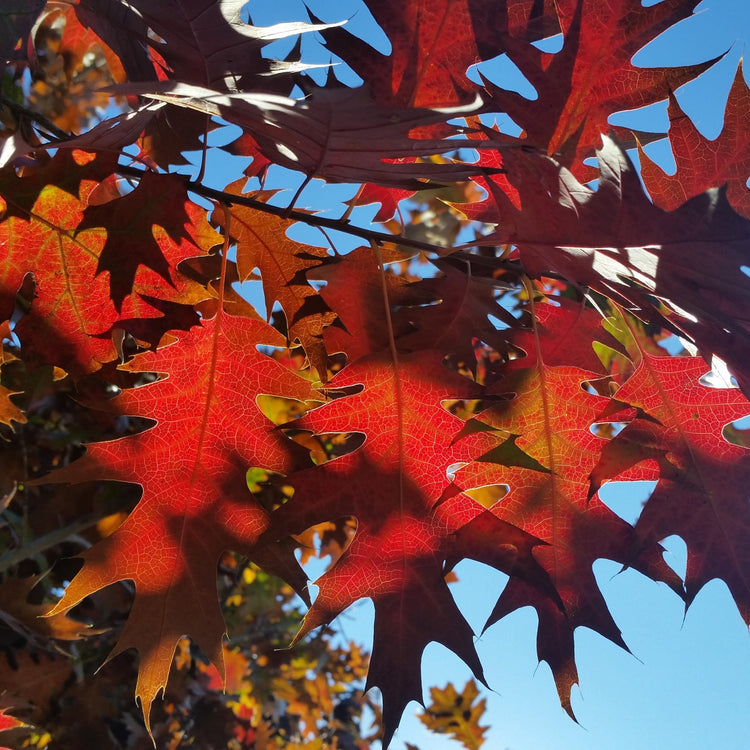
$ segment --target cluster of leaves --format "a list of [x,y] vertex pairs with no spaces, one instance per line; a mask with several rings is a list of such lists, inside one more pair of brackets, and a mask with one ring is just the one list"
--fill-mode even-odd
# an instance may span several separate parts
[[[484,681],[471,630],[449,592],[446,576],[458,561],[472,558],[508,574],[487,626],[520,607],[532,606],[539,615],[538,655],[551,666],[562,704],[572,715],[570,692],[576,682],[573,631],[583,625],[625,647],[593,576],[592,563],[606,557],[666,584],[689,604],[708,580],[725,580],[745,620],[750,620],[750,578],[747,437],[734,423],[750,413],[748,172],[747,87],[738,69],[721,136],[708,145],[679,109],[672,92],[711,65],[637,69],[631,58],[659,33],[690,15],[698,0],[665,0],[645,8],[639,0],[382,0],[366,4],[392,49],[381,54],[339,22],[301,21],[260,28],[242,20],[238,0],[82,1],[5,16],[1,34],[4,71],[0,312],[3,349],[0,417],[7,439],[6,513],[24,520],[37,496],[54,505],[66,522],[16,533],[5,570],[66,540],[136,501],[123,523],[82,553],[83,566],[48,613],[58,636],[79,628],[58,617],[120,580],[134,583],[133,602],[110,657],[135,648],[139,659],[136,691],[149,733],[159,733],[150,711],[177,658],[181,697],[167,697],[167,716],[197,711],[195,683],[212,679],[184,644],[186,634],[229,683],[239,671],[274,681],[222,642],[233,614],[222,614],[216,576],[240,555],[267,582],[250,590],[252,618],[288,616],[267,592],[297,592],[309,606],[280,675],[315,671],[302,639],[364,597],[375,604],[374,644],[365,687],[381,688],[385,746],[410,700],[422,701],[420,666],[423,649],[433,640],[451,649]],[[668,177],[644,157],[643,186],[625,150],[660,135],[609,130],[610,114],[669,99],[677,174]],[[86,451],[70,442],[28,462],[28,434],[57,433],[60,419],[47,416],[40,390],[76,394],[63,411]],[[634,526],[622,521],[598,496],[603,482],[653,480],[657,486]],[[311,178],[361,185],[340,219],[294,207]],[[338,549],[311,604],[298,552],[314,529],[327,529]],[[538,92],[532,101],[483,76],[479,85],[465,75],[470,65],[507,54]],[[433,725],[477,747],[482,739],[468,686],[460,719],[449,718],[450,693],[433,695]],[[242,168],[222,190],[209,184],[212,132],[227,123],[242,131],[226,149]],[[300,39],[314,34],[365,83],[351,89],[304,60]],[[275,164],[298,171],[304,182],[291,200],[264,188]],[[689,546],[685,580],[663,562],[660,540],[675,533]],[[50,87],[31,86],[25,69],[40,76],[53,52],[62,61]],[[261,281],[268,320],[244,299],[242,283]],[[121,109],[96,110],[104,94],[86,90],[97,71]],[[326,646],[333,682],[348,682],[336,669],[364,670]],[[269,40],[298,39],[282,61],[263,55]],[[521,130],[518,136],[488,124],[495,113],[505,113]],[[735,377],[720,387],[704,381],[712,363]],[[249,721],[245,746],[262,747],[263,723]],[[356,225],[357,208],[377,203],[373,225]],[[563,39],[558,53],[541,52],[536,42],[558,33]],[[365,242],[347,253],[335,246],[342,233]],[[300,225],[320,229],[318,243],[296,239]],[[183,175],[189,151],[200,152],[198,174]],[[666,336],[688,347],[675,357],[658,343]],[[234,713],[249,705],[234,693],[222,706]],[[314,687],[319,705],[331,707],[324,681]]]
[[[73,383],[67,378],[52,379],[50,367],[38,368],[32,383],[17,366],[8,370],[26,383],[29,421],[18,429],[16,445],[4,449],[2,550],[5,579],[0,586],[0,643],[2,647],[0,674],[4,707],[12,710],[7,723],[16,736],[3,734],[0,744],[18,740],[18,747],[76,748],[93,744],[100,748],[148,748],[153,746],[132,696],[138,666],[133,654],[112,661],[97,677],[93,676],[112,649],[128,612],[133,588],[121,584],[92,594],[69,617],[61,613],[49,616],[55,593],[80,567],[72,557],[114,532],[138,499],[127,484],[77,485],[62,493],[24,485],[24,473],[36,475],[55,465],[64,465],[80,454],[80,441],[104,434],[120,437],[139,429],[132,420],[78,407],[71,398]],[[295,634],[301,614],[298,599],[290,586],[226,552],[219,561],[218,594],[232,639],[221,646],[227,674],[224,686],[215,668],[185,639],[181,639],[164,702],[157,703],[152,725],[153,737],[160,747],[231,747],[235,748],[331,746],[335,739],[339,747],[370,747],[358,730],[367,657],[355,643],[337,647],[327,629],[292,651],[284,649]],[[307,555],[338,556],[347,527],[328,523],[298,538]],[[59,561],[48,575],[37,575]]]

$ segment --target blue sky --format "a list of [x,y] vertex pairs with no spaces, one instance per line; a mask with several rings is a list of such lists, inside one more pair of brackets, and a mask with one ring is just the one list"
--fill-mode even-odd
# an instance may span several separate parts
[[[492,626],[476,643],[492,691],[487,693],[487,722],[492,726],[485,747],[495,750],[702,750],[744,750],[750,747],[750,638],[724,583],[715,580],[705,587],[685,616],[683,603],[663,585],[653,583],[632,570],[617,574],[620,567],[604,559],[595,564],[597,580],[632,655],[583,628],[575,634],[581,688],[574,688],[573,705],[581,725],[574,724],[560,707],[549,668],[536,659],[536,616],[532,609],[521,610]],[[725,57],[700,78],[676,91],[679,103],[705,136],[715,138],[721,130],[724,104],[742,53],[750,41],[750,0],[703,0],[695,16],[662,35],[636,56],[635,62],[642,66],[692,64],[726,53]],[[506,579],[502,574],[474,562],[463,562],[457,569],[460,582],[453,587],[454,595],[476,633],[480,632]],[[311,10],[326,22],[350,17],[350,26],[362,36],[375,39],[380,50],[388,46],[359,0],[308,0]],[[426,651],[423,667],[425,689],[451,681],[460,689],[469,676],[469,670],[450,652],[433,643]],[[391,747],[402,750],[408,741],[425,750],[458,750],[458,743],[427,733],[414,715],[414,703],[407,710]],[[648,130],[667,130],[666,101],[636,112],[622,113],[611,118],[612,123]],[[301,2],[272,3],[256,0],[250,3],[254,23],[261,24],[304,18]],[[369,643],[373,608],[367,600],[350,609],[338,621],[346,637]],[[608,487],[603,498],[618,514],[633,522],[649,489],[640,485],[634,492]],[[322,188],[318,185],[307,189],[296,205],[331,205],[333,216],[353,190],[342,185]],[[668,561],[679,571],[685,564],[685,546],[679,538],[665,540]],[[648,146],[647,152],[671,172],[674,164],[667,144]],[[512,67],[498,60],[495,69],[513,77]],[[289,173],[283,172],[275,183],[289,187]],[[304,49],[314,53],[312,39]]]

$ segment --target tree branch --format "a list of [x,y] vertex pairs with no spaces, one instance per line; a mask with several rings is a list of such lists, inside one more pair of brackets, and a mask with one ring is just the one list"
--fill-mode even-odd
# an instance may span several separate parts
[[[519,273],[523,272],[522,266],[516,261],[510,261],[498,258],[487,258],[454,248],[440,246],[402,236],[385,233],[351,224],[345,219],[332,219],[288,208],[277,207],[250,197],[231,194],[205,186],[199,181],[186,179],[186,185],[189,190],[205,198],[215,200],[227,205],[241,205],[269,214],[344,233],[362,238],[369,244],[373,242],[378,244],[391,243],[435,254],[441,257],[448,255],[470,262],[479,262],[485,266],[491,263],[494,268]],[[0,104],[6,106],[18,116],[25,117],[43,128],[55,140],[65,141],[73,137],[56,126],[44,116],[0,94]],[[118,165],[117,172],[136,179],[141,179],[145,170],[126,165]]]
[[[288,208],[274,206],[248,196],[240,196],[214,189],[192,180],[185,180],[187,189],[205,198],[215,200],[224,204],[245,206],[269,214],[340,232],[359,237],[369,243],[374,242],[380,245],[387,243],[397,244],[423,251],[433,253],[441,257],[458,255],[468,261],[480,260],[492,261],[493,267],[519,273],[523,272],[522,266],[516,261],[511,261],[498,258],[482,258],[455,248],[440,246],[398,235],[391,234],[353,225],[347,220],[333,219]],[[143,176],[144,170],[125,165],[118,165],[117,169],[121,174],[138,179]]]
[[48,137],[52,137],[55,140],[68,140],[72,138],[71,134],[59,128],[46,117],[24,106],[4,95],[0,94],[0,105],[8,108],[17,118],[30,120],[35,123],[43,129]]

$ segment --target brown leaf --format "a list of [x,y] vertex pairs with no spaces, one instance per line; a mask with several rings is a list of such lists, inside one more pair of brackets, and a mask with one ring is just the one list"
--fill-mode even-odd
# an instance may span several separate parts
[[69,619],[66,614],[50,614],[53,605],[30,604],[27,600],[31,591],[41,579],[40,575],[25,578],[9,577],[0,584],[0,599],[2,606],[0,617],[7,625],[25,637],[31,637],[31,641],[38,641],[40,637],[68,641],[78,640],[84,636],[100,633],[84,623]]

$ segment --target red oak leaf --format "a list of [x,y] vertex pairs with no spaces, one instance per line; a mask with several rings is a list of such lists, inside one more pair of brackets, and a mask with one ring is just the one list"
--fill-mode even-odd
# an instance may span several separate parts
[[525,41],[508,37],[506,52],[537,91],[537,99],[530,100],[516,93],[503,90],[487,82],[491,97],[486,106],[487,111],[505,111],[524,131],[528,144],[543,149],[581,177],[585,169],[582,160],[600,146],[600,134],[608,131],[607,118],[614,112],[642,107],[666,98],[670,92],[699,75],[716,61],[672,68],[638,68],[630,62],[636,53],[664,30],[690,15],[698,0],[669,0],[644,7],[639,0],[564,0],[556,4],[564,37],[564,45],[559,53],[545,53]]
[[[316,433],[353,432],[366,434],[365,443],[354,452],[293,476],[294,497],[271,516],[275,534],[297,533],[317,523],[353,514],[358,524],[353,541],[333,568],[316,581],[319,592],[296,638],[329,621],[362,596],[373,598],[376,613],[374,644],[367,687],[379,686],[383,694],[387,744],[408,701],[421,701],[420,668],[422,651],[430,641],[440,642],[460,656],[481,680],[482,673],[473,644],[472,632],[455,605],[444,580],[443,560],[471,556],[497,566],[506,572],[527,571],[530,579],[542,586],[545,576],[531,556],[531,547],[539,541],[487,515],[484,508],[460,493],[440,501],[450,484],[447,471],[455,461],[465,461],[486,442],[481,434],[456,446],[451,442],[463,423],[440,405],[445,398],[469,398],[479,390],[472,382],[444,368],[441,352],[425,351],[400,357],[396,366],[388,352],[367,356],[348,366],[330,381],[331,389],[362,389],[357,393],[332,401],[293,423],[295,428],[310,429]],[[485,533],[474,547],[480,534],[459,536],[459,531],[481,518]]]
[[[557,599],[525,580],[512,578],[501,595],[485,627],[518,608],[530,605],[539,613],[538,654],[552,669],[562,704],[571,715],[570,690],[577,681],[573,634],[576,627],[585,626],[626,648],[597,585],[591,565],[600,557],[624,563],[681,589],[679,580],[662,561],[658,544],[644,545],[637,560],[631,551],[636,537],[632,527],[613,513],[595,496],[590,499],[589,478],[606,440],[593,434],[590,428],[610,400],[588,392],[581,386],[596,374],[577,367],[548,364],[546,358],[554,363],[559,343],[558,332],[571,336],[569,315],[546,316],[545,325],[536,324],[532,334],[518,337],[528,356],[511,361],[506,379],[491,388],[490,393],[513,397],[499,402],[468,423],[464,434],[489,427],[496,432],[497,447],[456,472],[455,484],[464,489],[492,484],[506,484],[509,493],[492,507],[490,513],[547,543],[534,549],[534,557],[548,573],[557,594]],[[582,332],[588,326],[584,316],[577,320]]]
[[[743,388],[749,388],[750,368],[750,280],[742,271],[750,251],[750,221],[732,211],[723,190],[706,191],[669,213],[653,205],[644,192],[634,168],[623,150],[608,136],[598,154],[600,178],[596,191],[579,183],[569,171],[542,155],[515,150],[504,153],[507,176],[519,193],[522,211],[499,193],[494,195],[499,211],[500,229],[480,241],[484,244],[517,244],[524,267],[533,277],[553,272],[580,286],[589,287],[636,311],[641,318],[680,331],[695,341],[704,354],[715,353],[727,362]],[[654,297],[667,304],[655,305]]]
[[122,392],[109,407],[122,413],[154,420],[156,424],[143,432],[114,441],[90,444],[84,457],[44,478],[41,482],[77,482],[107,480],[141,484],[144,494],[139,504],[117,531],[83,554],[84,566],[68,587],[53,613],[68,609],[96,590],[126,578],[135,581],[136,593],[130,617],[111,657],[129,648],[137,648],[141,660],[137,691],[147,722],[152,701],[165,685],[177,642],[184,633],[190,635],[222,671],[221,642],[225,629],[216,591],[216,564],[224,550],[238,551],[302,590],[305,579],[288,546],[265,547],[255,544],[268,525],[268,514],[251,496],[244,475],[252,465],[285,474],[300,463],[297,446],[288,441],[260,411],[255,401],[260,394],[280,393],[303,401],[313,396],[308,382],[257,350],[258,344],[280,345],[282,337],[263,321],[221,314],[181,336],[173,345],[139,355],[126,366],[129,371],[169,373],[156,383]]
[[26,601],[31,591],[40,580],[41,576],[30,576],[26,578],[8,577],[0,586],[2,606],[0,610],[0,621],[33,643],[39,643],[41,638],[52,638],[60,640],[75,641],[89,634],[94,634],[102,631],[92,631],[88,625],[71,619],[61,613],[45,617],[53,609],[52,605],[32,604]]
[[116,173],[117,163],[117,154],[97,153],[89,153],[75,149],[62,149],[52,158],[46,152],[40,152],[34,162],[18,170],[10,166],[4,167],[0,172],[0,195],[3,201],[4,217],[15,217],[28,219],[34,205],[39,199],[43,190],[49,185],[53,185],[75,197],[84,204],[88,204],[89,197],[101,183],[108,183]]
[[345,203],[351,207],[375,204],[381,205],[373,219],[374,222],[388,222],[396,213],[401,200],[411,197],[416,191],[393,188],[389,189],[372,183],[366,183],[359,190],[355,197]]
[[285,72],[298,71],[308,66],[271,60],[261,54],[262,47],[276,40],[327,29],[330,24],[312,24],[301,22],[281,23],[267,27],[257,27],[242,21],[240,12],[245,4],[242,0],[169,0],[155,4],[146,0],[137,0],[130,5],[158,37],[149,37],[149,42],[167,64],[169,76],[181,81],[227,90],[276,90],[271,81],[263,85],[263,81]]
[[[467,146],[481,148],[482,144],[458,139],[446,140],[440,137],[416,137],[422,129],[476,111],[479,99],[467,105],[434,109],[384,106],[374,101],[367,88],[318,88],[302,101],[263,93],[226,93],[189,84],[166,82],[122,85],[115,88],[118,93],[142,96],[221,118],[246,130],[256,142],[261,153],[272,162],[303,173],[336,182],[370,182],[385,186],[417,190],[424,189],[426,180],[452,182],[465,180],[484,170],[475,165],[456,161],[414,161],[418,157],[426,157]],[[445,125],[440,135],[457,135],[460,131],[458,127]],[[408,134],[415,130],[415,138]]]
[[[173,219],[159,214],[159,220],[144,210],[129,216],[130,209],[141,208],[138,197],[125,196],[100,206],[88,206],[87,197],[97,184],[102,171],[95,158],[90,170],[76,169],[79,182],[74,185],[64,179],[62,188],[46,179],[54,179],[62,166],[89,158],[85,155],[61,151],[49,164],[49,168],[33,172],[29,177],[9,178],[1,188],[11,216],[0,225],[0,243],[6,251],[0,295],[5,313],[26,273],[33,273],[36,283],[36,295],[30,310],[18,323],[15,330],[25,347],[44,362],[60,366],[77,378],[118,357],[110,335],[114,328],[128,330],[128,322],[155,318],[158,334],[169,328],[195,322],[194,318],[186,320],[182,310],[207,296],[202,286],[181,275],[175,268],[181,260],[205,253],[220,236],[210,228],[203,213],[187,200],[187,195],[178,178],[147,177],[146,193],[151,196],[152,185],[158,184],[174,194]],[[87,212],[110,210],[123,206],[114,227],[115,234],[107,253],[104,249],[110,237],[106,228],[81,229]],[[150,297],[181,306],[172,310],[176,315],[159,318],[159,307],[146,302]],[[140,337],[156,343],[157,337],[140,326],[133,327]],[[146,243],[144,236],[150,238],[151,250],[143,255],[138,252]],[[153,222],[167,223],[176,240]],[[102,256],[109,274],[102,274]],[[139,187],[129,195],[137,196]]]
[[[231,209],[230,227],[233,238],[237,244],[237,268],[241,282],[252,278],[254,270],[258,269],[262,278],[267,313],[270,317],[275,302],[279,302],[286,317],[290,342],[300,341],[311,363],[322,377],[326,376],[326,353],[323,341],[323,329],[335,320],[335,316],[307,280],[305,273],[324,264],[330,257],[326,249],[303,244],[288,237],[287,232],[296,222],[235,204]],[[225,190],[228,194],[242,195],[242,187],[247,180],[242,179],[227,186]],[[221,227],[225,220],[221,212],[216,212],[215,219]],[[262,200],[270,198],[272,191],[253,196]]]
[[124,299],[132,294],[135,278],[141,266],[154,272],[170,285],[175,286],[170,271],[180,260],[197,254],[197,248],[208,248],[220,239],[206,222],[200,209],[189,201],[183,180],[179,176],[144,172],[136,188],[123,196],[103,204],[87,206],[76,233],[94,229],[104,238],[104,245],[99,256],[96,273],[109,272],[110,296],[117,310],[121,310]]
[[[262,91],[287,95],[293,84],[290,74],[312,66],[269,59],[261,53],[264,46],[275,40],[326,29],[329,25],[317,25],[301,22],[283,23],[268,27],[257,27],[242,21],[240,12],[244,3],[233,0],[169,0],[157,3],[140,0],[126,5],[99,0],[85,0],[74,7],[82,24],[90,27],[119,55],[131,81],[149,81],[170,79],[208,87],[221,91]],[[181,113],[175,108],[162,108],[158,110],[139,110],[139,115],[132,119],[132,113],[100,124],[95,138],[87,133],[78,144],[82,147],[103,146],[103,134],[111,147],[119,149],[133,142],[144,131],[140,143],[145,156],[164,166],[188,163],[181,151],[201,148],[200,137],[211,128],[206,118],[192,113]]]
[[616,350],[621,349],[616,339],[604,329],[602,315],[584,303],[578,303],[564,297],[549,297],[545,304],[534,304],[534,312],[537,322],[533,329],[516,327],[511,336],[513,345],[524,350],[527,358],[521,365],[528,366],[538,358],[537,343],[541,338],[544,342],[543,360],[548,367],[563,366],[574,361],[579,367],[592,373],[607,374],[608,370],[604,368],[595,347],[603,345]]
[[[303,22],[260,28],[245,22],[245,0],[75,0],[60,10],[54,2],[37,40],[63,70],[43,65],[33,90],[61,92],[71,67],[86,66],[98,41],[119,85],[86,101],[124,94],[132,108],[69,140],[44,119],[54,115],[44,95],[24,106],[22,80],[5,76],[0,110],[6,132],[0,181],[0,335],[24,362],[1,367],[0,433],[16,440],[60,424],[61,436],[14,444],[4,457],[4,504],[17,511],[22,484],[119,482],[141,485],[141,500],[119,529],[83,554],[83,566],[51,613],[29,606],[18,586],[5,584],[1,618],[33,643],[41,611],[54,637],[76,637],[80,628],[64,614],[90,594],[124,579],[135,582],[135,602],[112,656],[134,647],[142,660],[136,691],[148,723],[152,701],[165,687],[177,644],[187,633],[219,668],[194,685],[218,684],[225,653],[231,653],[237,679],[257,666],[248,655],[225,650],[216,576],[234,550],[288,581],[304,598],[306,581],[291,550],[316,536],[335,560],[324,574],[295,642],[364,596],[375,602],[374,648],[367,684],[383,691],[386,746],[407,703],[422,700],[421,657],[432,640],[451,648],[483,680],[472,631],[447,588],[446,575],[464,557],[493,566],[509,576],[486,625],[525,605],[539,613],[538,655],[550,664],[564,708],[571,712],[576,627],[584,626],[625,646],[593,575],[595,560],[609,558],[666,584],[690,603],[707,580],[721,577],[750,623],[749,431],[736,427],[750,406],[738,389],[704,386],[702,359],[662,357],[656,339],[669,331],[726,360],[745,393],[750,393],[750,233],[745,126],[750,94],[739,70],[730,96],[723,133],[713,142],[701,137],[679,108],[672,92],[713,64],[639,69],[633,55],[691,13],[699,0],[390,0],[366,2],[392,50],[383,55],[337,26]],[[330,181],[365,184],[349,206],[378,202],[377,221],[393,216],[399,201],[418,191],[408,220],[385,225],[403,236],[385,234],[298,210],[290,220],[244,206],[243,181],[212,190],[208,133],[217,119],[242,131],[229,152],[254,158],[245,175],[265,179],[269,164]],[[622,147],[605,134],[611,114],[669,98],[677,174],[669,178],[643,159],[650,200]],[[80,460],[67,462],[73,434],[101,426],[97,419],[66,426],[87,407],[58,411],[73,384],[80,394],[111,390],[114,381],[124,388],[102,408],[150,426],[118,440],[91,443]],[[268,60],[266,43],[324,29],[328,48],[361,75],[363,85],[351,89],[304,74],[309,53],[296,46],[280,61]],[[69,664],[17,649],[21,670],[0,658],[0,674],[52,710],[73,677]],[[607,480],[653,480],[657,487],[633,526],[607,508],[597,490]],[[92,503],[81,483],[62,492],[31,525],[41,542]],[[296,241],[297,223],[330,226],[373,242],[346,255]],[[188,149],[202,149],[200,175],[192,179],[119,165],[122,146],[138,142],[145,164],[185,163]],[[473,67],[492,80],[493,59],[503,55],[517,64],[537,93],[534,102],[474,76]],[[288,336],[256,316],[237,281],[262,282],[269,315],[278,303],[286,317]],[[1,12],[0,45],[17,74],[29,26]],[[440,244],[439,277],[418,279],[399,244],[422,248]],[[685,582],[665,564],[659,541],[678,533],[689,547]],[[277,729],[244,706],[237,738],[261,745]],[[225,232],[224,253],[210,253],[219,237],[187,192],[224,205],[212,218]],[[515,138],[483,123],[479,117],[500,110],[524,131]],[[52,385],[32,372],[39,360],[67,368],[73,377]],[[77,124],[91,118],[74,88],[59,97]],[[330,692],[321,673],[305,694],[333,713]],[[248,489],[270,473],[284,476],[284,496]],[[292,417],[323,397],[310,383],[338,366],[322,406]],[[24,474],[50,459],[62,469],[30,483]],[[189,709],[187,664],[172,720]],[[152,349],[115,368],[133,338]],[[471,201],[484,189],[487,197],[462,208],[467,222],[437,202]],[[601,143],[597,187],[584,185],[594,168],[585,163]],[[24,417],[11,399],[23,387],[29,425],[12,431]],[[438,194],[426,190],[457,179],[469,182]],[[558,53],[541,52],[558,32],[563,42]],[[49,142],[35,151],[29,127]],[[315,665],[304,654],[297,673]],[[599,307],[616,316],[602,325]],[[233,242],[237,264],[225,266]],[[118,174],[139,180],[125,188]],[[442,704],[461,698],[447,690]]]
[[642,174],[647,190],[656,204],[667,210],[675,210],[687,200],[710,188],[727,184],[727,198],[734,209],[750,219],[750,192],[746,186],[750,169],[750,142],[747,137],[747,113],[750,109],[750,90],[745,82],[741,60],[726,105],[723,128],[717,139],[709,140],[702,135],[680,107],[674,95],[670,93],[669,113],[670,124],[669,137],[676,164],[676,174],[669,175],[647,156],[639,144],[639,152]]
[[703,585],[714,578],[721,578],[726,582],[745,621],[750,623],[750,557],[746,540],[750,531],[750,517],[746,489],[750,476],[750,454],[746,448],[727,441],[722,430],[732,422],[750,414],[750,403],[737,388],[708,387],[700,382],[708,368],[700,358],[653,356],[640,348],[640,336],[633,335],[638,361],[634,374],[616,391],[617,400],[637,408],[642,416],[631,421],[612,441],[595,472],[597,483],[606,478],[620,478],[623,471],[637,469],[640,478],[660,480],[634,527],[643,544],[649,544],[674,534],[682,537],[689,549],[685,584],[687,605],[691,603]]
[[534,40],[550,36],[560,31],[552,0],[510,0],[506,3],[492,0],[422,0],[406,3],[395,0],[382,0],[371,4],[370,9],[378,23],[387,35],[392,47],[391,55],[384,55],[342,29],[333,29],[326,36],[327,45],[345,60],[371,86],[379,103],[400,106],[450,106],[471,101],[477,86],[465,76],[468,68],[482,59],[494,57],[504,51],[504,37],[508,33]]
[[114,52],[121,63],[129,80],[156,80],[156,73],[153,62],[149,57],[146,45],[135,41],[148,39],[148,28],[142,16],[130,5],[124,7],[121,3],[108,0],[81,0],[72,6],[79,21],[84,28],[89,28]]
[[476,369],[475,346],[479,340],[499,351],[505,351],[507,338],[493,323],[488,316],[493,316],[507,324],[516,321],[509,312],[501,307],[495,297],[496,283],[491,279],[472,276],[471,272],[462,271],[460,262],[455,266],[448,261],[436,261],[435,265],[442,271],[441,275],[415,284],[421,293],[427,295],[430,302],[426,305],[412,307],[401,312],[419,330],[413,334],[402,338],[398,344],[405,348],[434,348],[456,356],[472,371]]
[[[376,255],[370,247],[356,249],[332,263],[317,268],[309,273],[310,279],[326,281],[326,285],[320,289],[319,293],[338,318],[337,324],[329,326],[325,332],[325,341],[329,353],[344,352],[350,363],[366,355],[387,349],[389,341],[388,327],[385,323],[384,286],[387,291],[389,303],[393,307],[414,304],[418,301],[427,302],[428,298],[424,296],[415,298],[412,288],[403,277],[386,271],[381,272]],[[395,333],[396,337],[405,332],[401,325],[404,321],[397,317]],[[390,258],[394,260],[403,258],[395,251]]]

